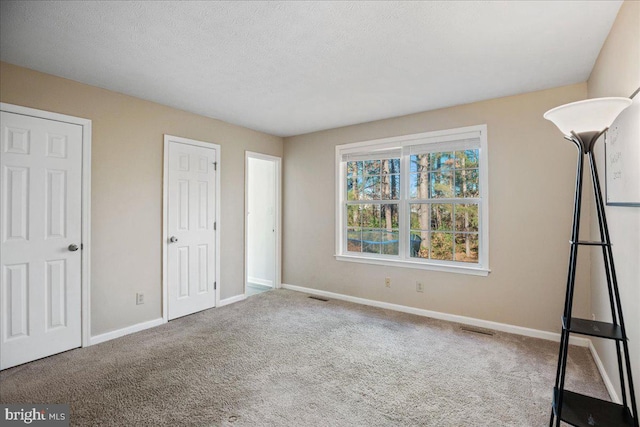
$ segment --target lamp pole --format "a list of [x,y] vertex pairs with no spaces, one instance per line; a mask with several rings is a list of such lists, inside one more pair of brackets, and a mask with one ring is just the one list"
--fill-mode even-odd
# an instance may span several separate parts
[[[559,427],[561,420],[577,426],[623,426],[638,427],[638,413],[632,377],[628,344],[604,204],[593,149],[600,136],[604,133],[619,114],[632,102],[628,98],[602,98],[569,104],[555,108],[545,113],[544,117],[552,121],[578,149],[572,229],[565,301],[562,320],[562,329],[552,407],[549,425]],[[613,340],[615,344],[621,385],[622,405],[608,402],[565,390],[566,367],[571,333],[575,333]],[[612,321],[608,323],[591,320],[573,318],[572,314],[578,252],[579,246],[600,246],[602,250]],[[588,159],[599,227],[600,241],[579,241],[584,161],[585,155]],[[591,130],[589,120],[585,120],[583,115],[593,112],[594,127],[602,130]]]

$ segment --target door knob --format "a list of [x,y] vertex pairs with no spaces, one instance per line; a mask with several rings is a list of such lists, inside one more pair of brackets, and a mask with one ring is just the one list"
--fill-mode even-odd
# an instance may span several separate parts
[[169,240],[172,243],[174,243],[178,241],[178,240],[175,236],[171,236]]
[[68,250],[74,252],[72,251],[77,251],[79,249],[78,245],[74,244],[70,244],[68,247]]

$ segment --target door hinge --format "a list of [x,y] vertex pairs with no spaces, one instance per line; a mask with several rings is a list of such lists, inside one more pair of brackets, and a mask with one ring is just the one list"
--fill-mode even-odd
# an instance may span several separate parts
[[214,171],[217,171],[217,162],[213,162],[214,167]]
[[218,289],[217,288],[217,282],[214,282],[214,290]]
[[80,247],[80,249],[83,250],[83,245],[81,242]]
[[217,229],[217,222],[214,222],[213,228],[215,232]]

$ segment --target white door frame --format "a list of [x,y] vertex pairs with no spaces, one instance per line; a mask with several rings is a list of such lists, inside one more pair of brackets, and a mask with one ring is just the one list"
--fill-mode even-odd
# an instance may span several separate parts
[[91,346],[91,273],[90,269],[91,239],[91,151],[92,120],[50,112],[6,103],[0,103],[0,110],[6,112],[78,125],[82,127],[82,160],[81,219],[81,293],[81,313],[82,347]]
[[168,180],[169,170],[169,147],[171,143],[175,143],[191,145],[216,150],[216,169],[217,173],[216,177],[215,200],[216,231],[214,234],[216,255],[215,256],[215,280],[216,284],[215,293],[215,307],[218,307],[220,303],[220,242],[221,220],[220,210],[221,160],[221,147],[217,144],[164,134],[164,155],[163,178],[163,208],[162,231],[162,315],[164,323],[168,322],[168,261],[167,257],[168,243],[167,224],[168,212],[168,196],[169,184]]
[[277,289],[282,286],[281,277],[281,222],[282,196],[281,185],[282,161],[281,157],[274,156],[250,151],[245,151],[245,195],[244,230],[244,295],[246,298],[246,286],[248,278],[248,252],[247,248],[248,240],[248,188],[249,184],[248,177],[248,166],[250,158],[271,161],[275,163],[275,259],[275,273],[273,289]]

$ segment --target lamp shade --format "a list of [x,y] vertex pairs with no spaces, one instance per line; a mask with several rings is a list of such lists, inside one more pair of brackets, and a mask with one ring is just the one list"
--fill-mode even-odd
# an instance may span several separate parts
[[553,122],[564,135],[571,135],[572,131],[578,134],[583,132],[594,131],[601,131],[609,127],[622,111],[633,103],[631,99],[622,97],[608,97],[604,98],[598,98],[580,101],[567,104],[556,107],[546,112],[542,117]]

